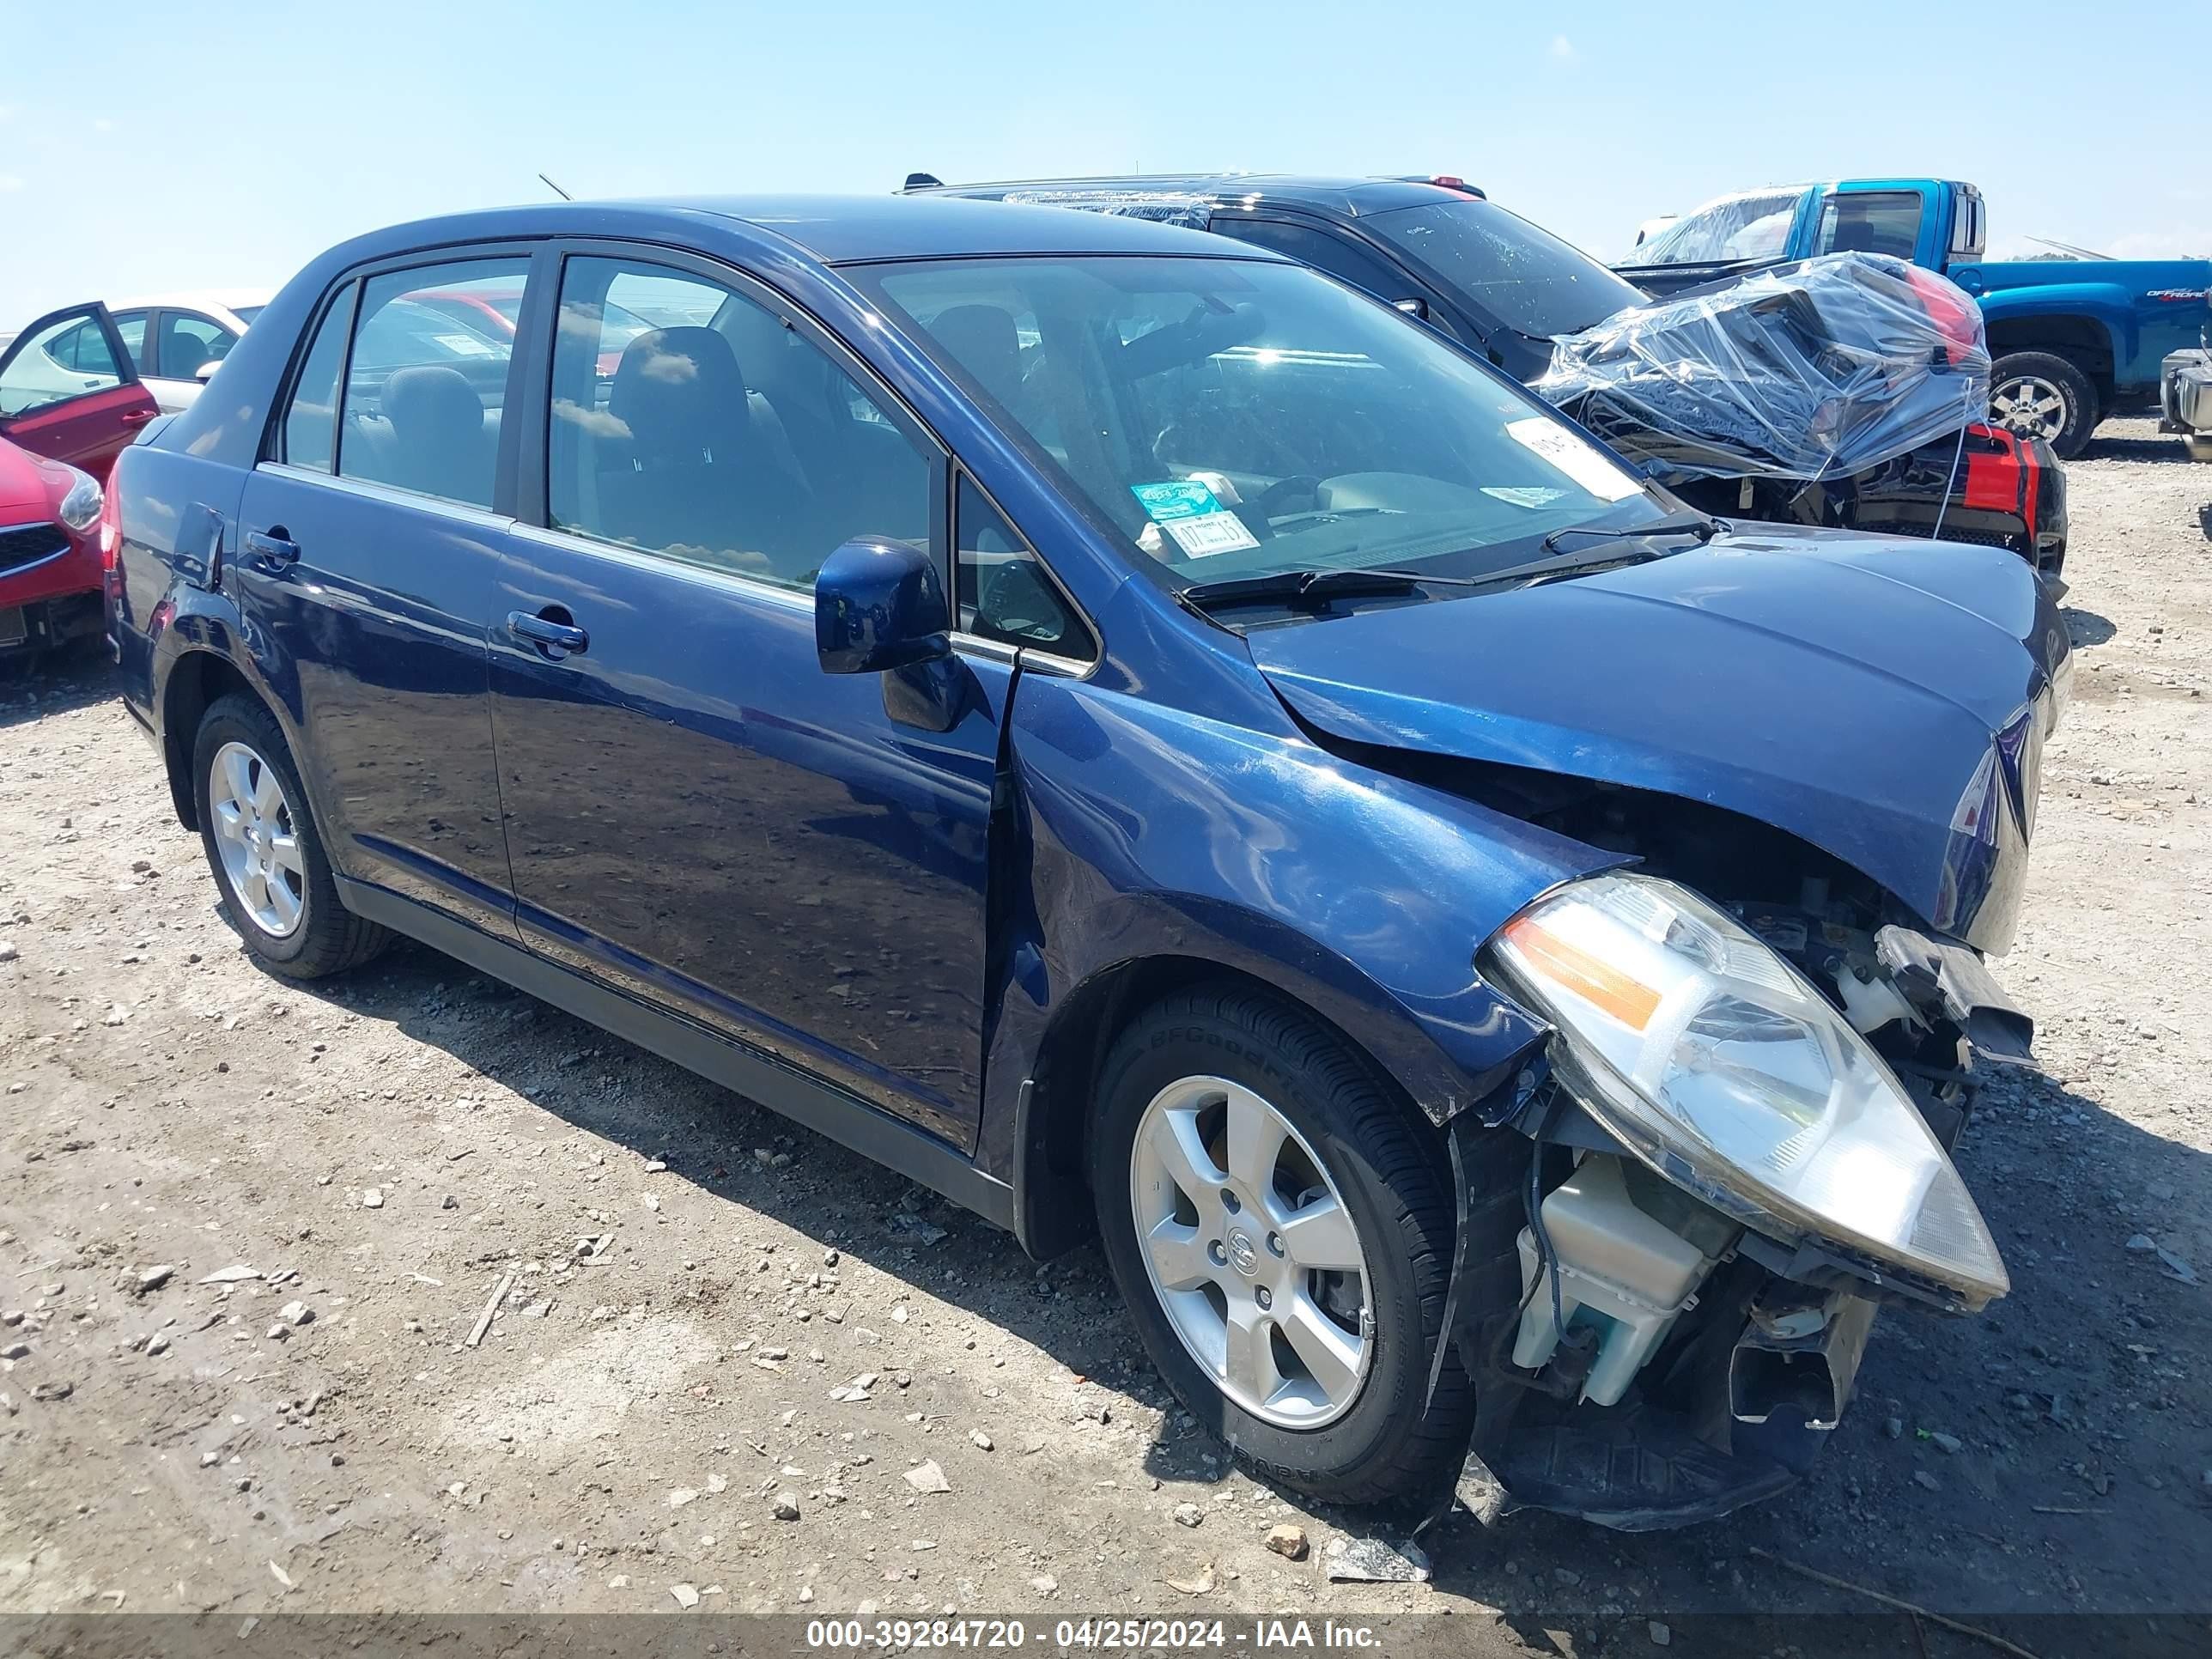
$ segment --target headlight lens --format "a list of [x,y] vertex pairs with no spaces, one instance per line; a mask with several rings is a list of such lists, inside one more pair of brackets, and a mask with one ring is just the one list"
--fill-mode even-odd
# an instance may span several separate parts
[[103,497],[100,485],[93,477],[72,466],[60,463],[71,476],[74,481],[58,507],[58,516],[70,529],[82,533],[88,531],[97,523],[102,509]]
[[1954,1168],[1879,1055],[1791,965],[1732,918],[1673,883],[1615,872],[1576,882],[1538,901],[1503,928],[1492,947],[1501,977],[1558,1025],[1601,1099],[1589,1103],[1617,1136],[1664,1174],[1676,1159],[1699,1181],[1727,1190],[1796,1233],[1830,1240],[1953,1287],[1971,1307],[2007,1292],[2009,1280],[1984,1222]]

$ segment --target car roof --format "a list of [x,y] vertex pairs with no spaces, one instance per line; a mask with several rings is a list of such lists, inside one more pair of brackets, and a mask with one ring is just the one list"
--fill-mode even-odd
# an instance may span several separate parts
[[950,195],[999,198],[1009,192],[1067,192],[1088,196],[1124,192],[1140,197],[1175,196],[1200,198],[1212,205],[1274,204],[1351,217],[1405,207],[1468,199],[1468,192],[1421,179],[1377,176],[1218,172],[1006,180],[916,188],[915,196]]
[[264,288],[218,288],[172,291],[131,296],[107,302],[111,312],[165,307],[200,311],[232,310],[266,306],[274,296],[275,289]]
[[825,264],[1013,254],[1162,254],[1209,258],[1280,258],[1206,234],[1126,218],[936,196],[801,195],[717,196],[550,203],[495,209],[395,226],[358,240],[348,248],[364,252],[408,251],[440,244],[517,236],[635,234],[658,218],[675,222],[720,220],[763,234]]

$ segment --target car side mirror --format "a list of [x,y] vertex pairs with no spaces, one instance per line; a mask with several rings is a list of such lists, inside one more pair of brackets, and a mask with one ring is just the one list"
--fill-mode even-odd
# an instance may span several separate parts
[[220,367],[222,359],[209,359],[201,364],[193,371],[193,380],[204,385],[211,380]]
[[951,616],[935,562],[927,552],[890,538],[864,537],[847,542],[830,555],[820,568],[814,586],[817,655],[823,672],[842,674],[879,674],[950,656]]

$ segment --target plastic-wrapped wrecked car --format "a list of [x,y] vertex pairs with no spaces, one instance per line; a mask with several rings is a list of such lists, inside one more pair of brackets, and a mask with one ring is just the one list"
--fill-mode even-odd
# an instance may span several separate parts
[[[1395,304],[1526,383],[1540,384],[1560,353],[1621,313],[1649,306],[1649,296],[1585,254],[1453,179],[1321,179],[1267,174],[1177,175],[946,186],[917,173],[907,189],[1108,213],[1197,228],[1288,254]],[[1607,439],[1678,487],[1694,485],[1701,506],[1735,516],[1950,539],[2008,547],[2048,574],[2062,568],[2068,532],[2063,475],[2048,443],[1986,423],[1987,365],[1982,358],[1978,400],[1957,394],[1957,417],[1913,447],[1887,443],[1870,378],[1859,380],[1852,469],[1838,465],[1811,427],[1823,417],[1803,375],[1739,355],[1733,389],[1692,357],[1681,372],[1698,374],[1705,397],[1647,402],[1652,428],[1640,434],[1620,421]],[[1929,272],[1925,287],[1897,296],[1893,309],[1933,353],[1948,356],[1978,319],[1970,301],[1942,278]],[[1863,356],[1883,346],[1850,332],[1868,319],[1835,306],[1827,317],[1810,307],[1813,325],[1842,331],[1834,339],[1808,341],[1797,356]],[[1971,389],[1955,374],[1945,387],[1918,386],[1921,399]],[[1744,441],[1762,422],[1771,428],[1765,449]],[[1889,432],[1922,426],[1911,414]]]
[[[1694,1519],[1773,1490],[1836,1420],[1879,1304],[1968,1312],[2005,1291],[2005,1271],[1949,1155],[1984,1062],[2021,1057],[2028,1032],[1982,964],[2010,935],[2066,639],[2046,589],[2006,552],[1709,520],[1644,483],[1525,389],[1374,300],[1273,253],[1134,220],[936,198],[544,204],[398,227],[331,250],[289,284],[225,363],[221,387],[118,463],[109,618],[125,708],[145,726],[244,948],[277,975],[334,974],[405,933],[719,1080],[1008,1225],[1040,1257],[1097,1231],[1142,1339],[1182,1401],[1251,1465],[1330,1500],[1436,1499],[1473,1452],[1467,1491],[1638,1526]],[[397,327],[434,296],[516,291],[511,340]]]
[[[1916,530],[1941,538],[2004,542],[2020,525],[2037,568],[2056,575],[2063,565],[2065,520],[2063,477],[2045,445],[1980,422],[1988,411],[1990,366],[1978,307],[1944,277],[1885,255],[1842,252],[1771,269],[1618,313],[1593,327],[1558,338],[1550,364],[1531,387],[1607,442],[1638,469],[1708,510],[1812,522],[1840,521],[1842,498],[1863,505],[1867,517],[1889,503]],[[1957,489],[1915,489],[1911,469],[1932,470]]]

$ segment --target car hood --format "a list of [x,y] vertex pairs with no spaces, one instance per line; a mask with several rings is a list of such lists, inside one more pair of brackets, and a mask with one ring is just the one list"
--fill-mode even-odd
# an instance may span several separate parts
[[1645,563],[1529,587],[1254,630],[1246,636],[1255,662],[1295,713],[1323,733],[1367,744],[1534,769],[1703,801],[1767,823],[1822,848],[1882,884],[1936,927],[1994,952],[2009,944],[2034,815],[2040,751],[2069,672],[2067,634],[2049,592],[2017,556],[1996,549],[1764,526]]
[[36,456],[3,440],[0,440],[0,525],[12,525],[33,520],[42,520],[51,517],[50,487],[46,472]]

